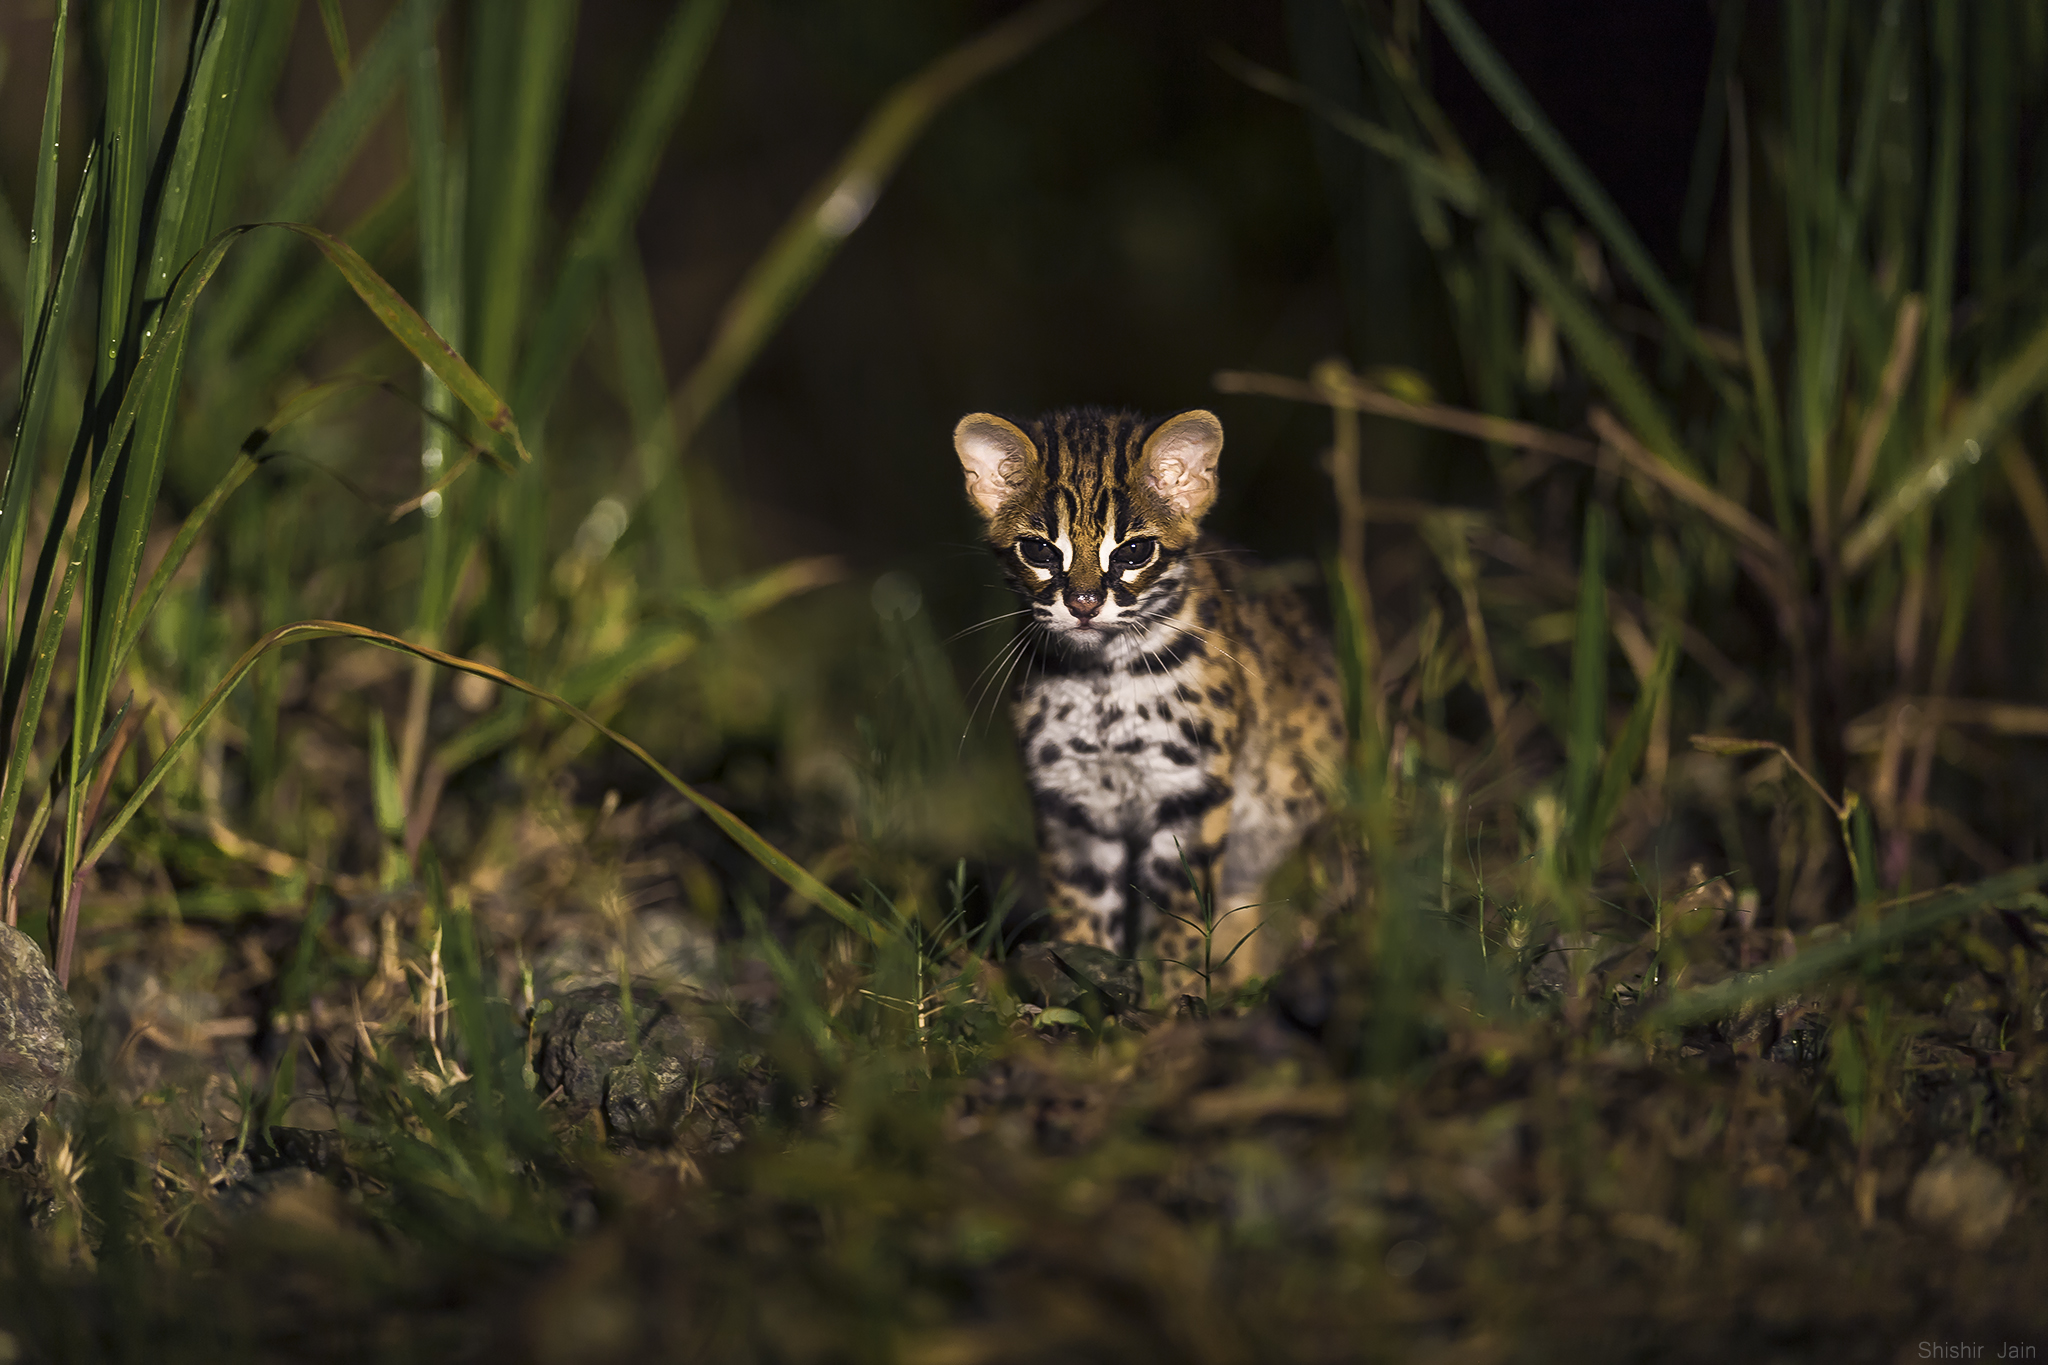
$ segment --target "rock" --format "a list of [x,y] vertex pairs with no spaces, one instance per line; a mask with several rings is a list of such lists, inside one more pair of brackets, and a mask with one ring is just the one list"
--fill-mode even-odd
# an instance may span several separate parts
[[277,1125],[252,1138],[244,1153],[253,1171],[258,1173],[285,1169],[302,1169],[335,1181],[343,1181],[348,1175],[346,1143],[341,1133],[331,1130],[315,1130]]
[[1091,1005],[1113,1015],[1137,1008],[1142,997],[1142,981],[1137,963],[1091,945],[1064,942],[1024,944],[1009,960],[1025,999],[1045,1006],[1084,1009]]
[[221,1144],[221,1186],[216,1205],[225,1212],[245,1213],[263,1206],[279,1193],[321,1185],[354,1189],[358,1179],[348,1165],[345,1140],[338,1131],[275,1126],[250,1135],[246,1145],[232,1139]]
[[1944,1232],[1964,1249],[1979,1249],[1989,1244],[2002,1231],[2014,1210],[2016,1198],[2011,1181],[1992,1163],[1965,1151],[1936,1156],[1915,1177],[1908,1192],[1907,1213],[1913,1223],[1931,1231]]
[[542,1003],[534,1065],[543,1095],[559,1094],[572,1115],[600,1111],[613,1141],[635,1146],[666,1145],[676,1140],[686,1120],[700,1115],[709,1122],[711,1145],[720,1149],[738,1141],[737,1117],[748,1099],[719,1074],[720,1052],[708,1021],[684,1016],[654,987],[638,983],[632,988],[630,1025],[624,996],[617,985],[583,987]]
[[78,1013],[33,940],[11,926],[0,925],[0,1152],[12,1147],[32,1120],[70,1074],[80,1055],[81,1037]]
[[1286,1023],[1313,1037],[1320,1038],[1335,1013],[1344,990],[1342,963],[1336,950],[1326,945],[1295,957],[1274,977],[1267,1000],[1273,1013]]

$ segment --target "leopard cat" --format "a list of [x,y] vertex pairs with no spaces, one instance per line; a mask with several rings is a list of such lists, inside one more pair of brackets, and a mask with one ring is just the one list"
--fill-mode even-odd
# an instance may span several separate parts
[[[1053,937],[1160,962],[1160,983],[1169,993],[1194,988],[1206,956],[1213,989],[1274,968],[1282,946],[1256,928],[1265,881],[1320,816],[1346,741],[1331,647],[1294,592],[1257,586],[1251,563],[1199,529],[1216,496],[1223,427],[1212,413],[1197,409],[1152,422],[1133,412],[1067,408],[1021,423],[980,412],[961,419],[954,436],[970,499],[985,522],[989,541],[1028,614],[1013,710],[1035,810]],[[1206,935],[1179,921],[1202,922],[1205,901],[1212,927]]]

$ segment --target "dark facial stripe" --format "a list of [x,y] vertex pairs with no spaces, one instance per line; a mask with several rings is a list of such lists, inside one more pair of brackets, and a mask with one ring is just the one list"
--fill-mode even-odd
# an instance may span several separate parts
[[1148,522],[1144,511],[1150,500],[1133,483],[1150,425],[1137,414],[1090,408],[1056,410],[1021,425],[1039,452],[1042,495],[1034,510],[1009,526],[1004,543],[1025,532],[1056,542],[1065,537],[1073,557],[1043,583],[1012,554],[1004,557],[1005,568],[1019,592],[1045,603],[1072,587],[1105,586],[1119,606],[1154,622],[1171,615],[1185,599],[1176,566],[1184,555],[1163,543],[1144,564],[1102,571],[1103,551],[1140,536],[1156,537],[1172,528]]

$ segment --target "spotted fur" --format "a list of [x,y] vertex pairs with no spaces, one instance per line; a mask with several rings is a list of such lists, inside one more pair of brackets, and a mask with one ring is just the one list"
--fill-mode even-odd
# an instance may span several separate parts
[[[1249,563],[1199,531],[1214,498],[1223,431],[1215,416],[1199,409],[1152,423],[1132,413],[1077,407],[1019,424],[986,413],[964,417],[954,434],[970,497],[985,520],[990,544],[1030,613],[1013,709],[1035,808],[1055,936],[1160,960],[1167,989],[1187,989],[1192,974],[1169,964],[1201,961],[1201,936],[1174,919],[1198,920],[1196,884],[1219,917],[1211,952],[1219,959],[1260,921],[1264,882],[1322,812],[1324,784],[1346,739],[1329,645],[1292,592],[1253,589]],[[1220,973],[1220,984],[1271,964],[1275,946],[1261,934]]]

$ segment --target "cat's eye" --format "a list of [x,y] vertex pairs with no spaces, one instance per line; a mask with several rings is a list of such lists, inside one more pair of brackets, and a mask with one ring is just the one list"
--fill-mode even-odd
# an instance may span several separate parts
[[1049,569],[1057,567],[1061,561],[1060,553],[1055,546],[1043,539],[1035,537],[1027,537],[1018,541],[1015,547],[1021,558],[1028,564],[1036,568]]
[[1136,568],[1146,563],[1152,558],[1156,548],[1156,542],[1150,537],[1139,537],[1127,541],[1115,548],[1110,557],[1110,562],[1113,567],[1124,569]]

